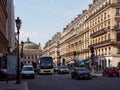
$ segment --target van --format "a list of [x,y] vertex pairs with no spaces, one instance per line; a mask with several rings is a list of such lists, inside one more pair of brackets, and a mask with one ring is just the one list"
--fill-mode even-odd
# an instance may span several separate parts
[[33,78],[35,78],[35,74],[33,65],[31,65],[27,64],[29,65],[24,65],[21,72],[22,78],[27,78],[27,77],[35,79]]

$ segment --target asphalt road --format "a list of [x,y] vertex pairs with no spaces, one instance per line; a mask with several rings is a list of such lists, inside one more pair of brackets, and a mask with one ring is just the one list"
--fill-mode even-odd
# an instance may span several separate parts
[[91,80],[79,80],[71,79],[70,75],[38,75],[34,78],[36,79],[24,79],[24,82],[25,80],[28,84],[28,86],[29,90],[120,90],[120,78],[114,77],[96,77]]

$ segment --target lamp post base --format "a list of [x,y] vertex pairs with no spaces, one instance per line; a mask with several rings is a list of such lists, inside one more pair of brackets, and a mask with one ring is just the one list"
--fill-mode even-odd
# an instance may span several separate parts
[[16,81],[16,84],[21,84],[21,81]]
[[19,69],[17,71],[16,84],[21,84],[21,77],[20,68],[19,65],[17,69]]

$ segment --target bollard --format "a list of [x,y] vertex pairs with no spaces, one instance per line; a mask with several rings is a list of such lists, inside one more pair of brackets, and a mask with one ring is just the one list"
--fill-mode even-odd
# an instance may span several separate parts
[[117,77],[120,77],[120,68],[119,71],[119,76]]
[[6,83],[8,84],[9,83],[8,80],[8,75],[7,73]]

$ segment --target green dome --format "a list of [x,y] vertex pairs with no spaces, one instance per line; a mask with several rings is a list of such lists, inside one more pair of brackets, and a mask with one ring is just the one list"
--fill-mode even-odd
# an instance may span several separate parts
[[24,41],[24,45],[23,48],[26,49],[39,49],[39,45],[36,44],[30,41],[29,39],[29,37],[25,43]]

